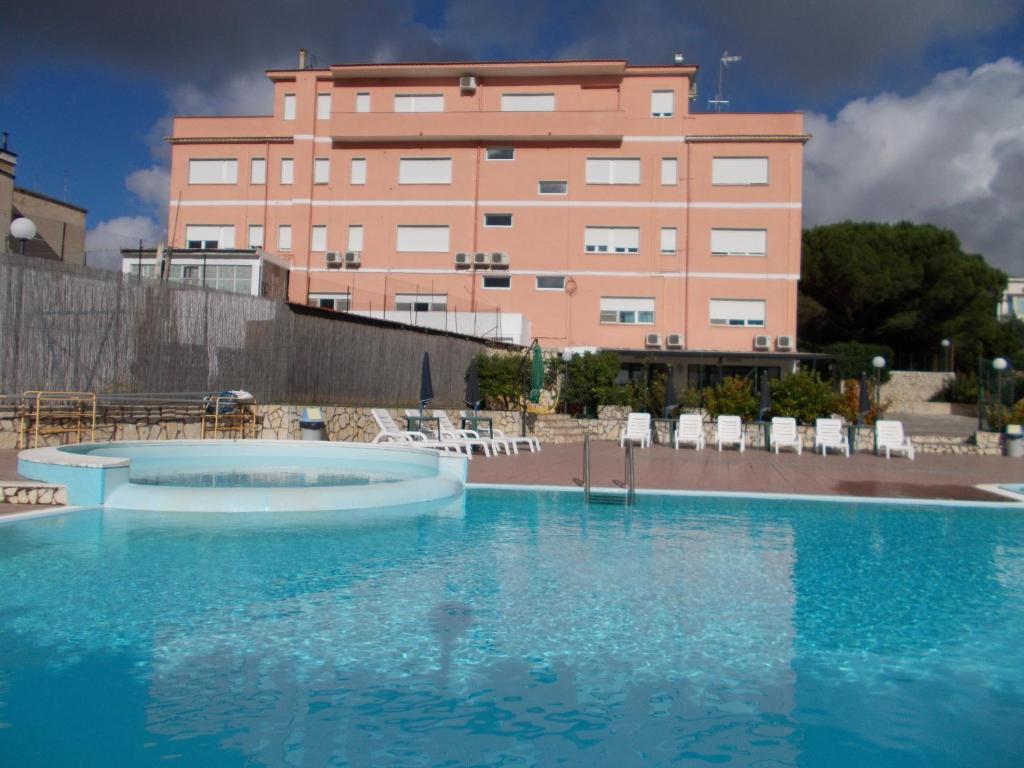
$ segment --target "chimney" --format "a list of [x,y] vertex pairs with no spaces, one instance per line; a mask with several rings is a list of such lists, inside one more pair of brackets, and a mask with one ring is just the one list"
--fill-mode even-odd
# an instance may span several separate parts
[[298,55],[299,69],[306,69],[306,62],[307,52],[305,48],[299,48]]

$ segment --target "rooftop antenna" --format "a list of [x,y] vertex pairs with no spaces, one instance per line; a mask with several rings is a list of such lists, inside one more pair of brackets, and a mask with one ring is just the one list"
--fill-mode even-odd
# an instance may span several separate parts
[[736,63],[741,61],[742,57],[738,55],[730,55],[728,51],[724,51],[720,59],[719,65],[717,90],[715,98],[708,101],[708,108],[720,113],[724,108],[728,108],[729,100],[724,98],[723,93],[723,77],[724,69],[730,64]]

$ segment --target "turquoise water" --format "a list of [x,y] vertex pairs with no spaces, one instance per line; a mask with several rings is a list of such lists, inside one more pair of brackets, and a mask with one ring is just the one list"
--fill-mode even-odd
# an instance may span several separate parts
[[1009,509],[641,497],[635,510],[582,506],[579,495],[470,490],[463,515],[411,514],[374,524],[341,522],[345,514],[214,515],[91,511],[0,526],[0,765],[149,766],[493,765],[1020,766],[1024,740],[1024,516]]

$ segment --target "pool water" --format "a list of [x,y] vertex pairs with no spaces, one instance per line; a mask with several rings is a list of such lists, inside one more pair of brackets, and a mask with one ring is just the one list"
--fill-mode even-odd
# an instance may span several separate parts
[[1012,509],[641,496],[634,511],[607,506],[584,508],[580,494],[470,489],[463,515],[416,514],[377,522],[346,522],[345,513],[231,515],[94,510],[0,526],[0,765],[149,766],[493,765],[1020,766],[1024,735],[1024,516]]

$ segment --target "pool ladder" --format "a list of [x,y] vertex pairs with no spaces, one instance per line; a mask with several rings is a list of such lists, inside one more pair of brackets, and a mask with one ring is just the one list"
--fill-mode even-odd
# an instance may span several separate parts
[[[620,503],[623,497],[619,494],[600,493],[596,494],[592,492],[591,481],[590,460],[591,456],[590,433],[584,435],[583,452],[583,486],[585,503],[589,505],[590,503],[615,504]],[[625,505],[631,507],[635,504],[636,484],[634,446],[632,441],[627,441],[625,449],[625,465],[624,469],[626,494],[625,495]]]

